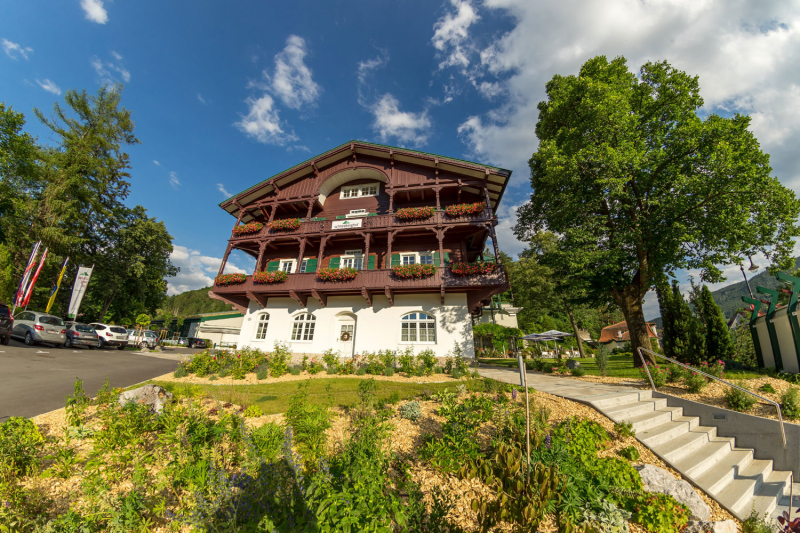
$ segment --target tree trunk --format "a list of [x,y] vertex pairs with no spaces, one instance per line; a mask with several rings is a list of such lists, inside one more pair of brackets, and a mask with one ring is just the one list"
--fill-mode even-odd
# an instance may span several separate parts
[[[642,298],[636,285],[630,285],[621,290],[614,290],[611,294],[615,302],[620,308],[626,321],[632,347],[634,367],[642,367],[642,361],[639,355],[638,348],[652,349],[643,312]],[[643,352],[644,359],[655,365],[655,358],[649,353]]]
[[582,340],[580,336],[580,333],[577,325],[571,308],[567,302],[564,300],[564,305],[566,310],[571,324],[575,335],[580,358],[585,358]]

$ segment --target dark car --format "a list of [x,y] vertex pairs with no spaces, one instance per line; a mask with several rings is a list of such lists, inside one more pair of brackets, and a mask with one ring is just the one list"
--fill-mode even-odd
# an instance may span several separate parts
[[9,345],[11,331],[13,327],[14,319],[9,308],[6,304],[0,303],[0,344],[5,345]]
[[187,338],[187,347],[190,348],[205,348],[208,346],[207,345],[204,339],[194,338]]
[[98,347],[99,343],[99,338],[94,328],[90,325],[76,322],[66,322],[66,337],[64,345],[67,349],[74,346],[85,346],[91,349]]

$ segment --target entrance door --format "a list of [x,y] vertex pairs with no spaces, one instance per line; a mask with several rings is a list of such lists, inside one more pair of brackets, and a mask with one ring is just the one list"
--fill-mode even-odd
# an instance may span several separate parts
[[355,332],[355,326],[356,322],[354,318],[349,316],[339,317],[337,334],[338,336],[338,349],[342,357],[352,357],[354,348]]

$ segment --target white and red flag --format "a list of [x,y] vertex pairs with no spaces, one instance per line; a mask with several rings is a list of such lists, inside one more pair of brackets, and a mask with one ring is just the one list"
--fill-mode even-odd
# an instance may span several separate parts
[[27,306],[31,297],[34,285],[38,278],[39,274],[44,266],[48,251],[47,247],[43,253],[41,260],[38,267],[35,272],[26,291],[24,302],[20,305]]
[[36,263],[36,257],[42,241],[38,241],[34,246],[25,269],[21,282],[15,295],[14,302],[15,307],[19,307],[23,305],[24,297],[26,291],[27,285]]

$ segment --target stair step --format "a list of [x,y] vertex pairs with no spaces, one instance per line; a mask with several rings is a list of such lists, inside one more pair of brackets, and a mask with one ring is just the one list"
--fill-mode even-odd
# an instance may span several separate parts
[[606,409],[605,414],[614,421],[626,420],[633,417],[667,407],[667,400],[664,398],[655,398],[621,405]]
[[698,427],[699,427],[699,417],[678,416],[671,421],[656,427],[641,431],[637,431],[636,436],[641,442],[647,446],[652,448],[669,441]]
[[604,395],[584,398],[591,403],[591,404],[605,412],[605,410],[620,405],[628,403],[636,402],[640,400],[648,399],[652,397],[652,391],[632,391],[628,392],[611,393]]
[[676,418],[682,415],[682,408],[678,407],[666,407],[641,415],[635,416],[625,420],[632,424],[634,430],[638,433],[661,425],[672,421]]
[[734,439],[722,437],[715,437],[707,443],[673,463],[675,468],[689,477],[696,480],[712,467],[720,460],[734,449]]
[[724,486],[720,492],[716,495],[716,499],[724,506],[738,512],[741,508],[750,506],[754,500],[755,494],[761,487],[765,479],[772,471],[772,460],[757,460],[753,459],[745,467],[735,473],[734,479]]
[[658,445],[652,446],[653,451],[670,463],[674,463],[689,454],[695,451],[704,445],[710,443],[717,435],[717,427],[698,426],[682,434]]
[[[791,476],[791,472],[785,471],[775,471],[773,470],[764,478],[762,483],[757,489],[751,503],[746,503],[735,510],[740,514],[744,520],[750,513],[753,508],[759,516],[768,515],[772,514],[777,508],[781,502],[788,504],[789,499]],[[795,490],[795,506],[792,513],[798,508],[797,501],[799,495]]]
[[726,485],[733,481],[737,473],[747,466],[753,458],[753,449],[740,449],[736,448],[725,455],[701,475],[695,479],[697,484],[713,496],[717,495],[724,489]]

